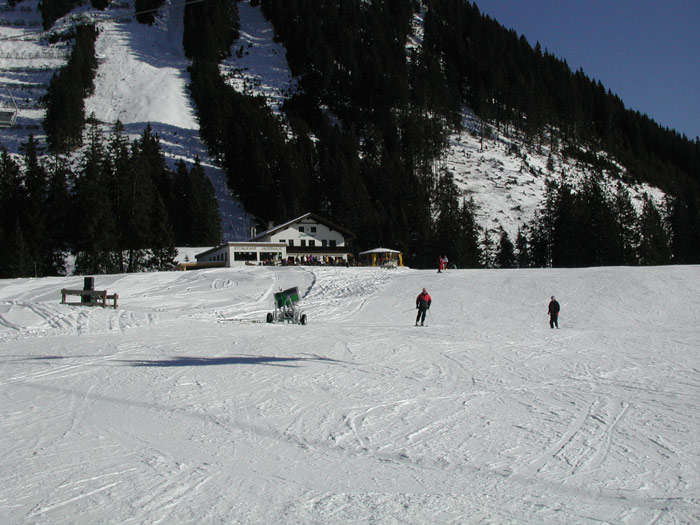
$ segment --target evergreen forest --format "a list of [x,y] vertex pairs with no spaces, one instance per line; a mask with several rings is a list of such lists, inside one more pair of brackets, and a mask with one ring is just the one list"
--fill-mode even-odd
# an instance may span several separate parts
[[[298,87],[287,95],[280,115],[273,112],[262,97],[236,91],[218,67],[222,60],[239,51],[239,1],[209,0],[185,5],[183,47],[191,62],[189,91],[197,110],[201,137],[225,173],[230,188],[259,223],[279,222],[311,210],[347,227],[357,235],[356,251],[385,244],[404,252],[407,265],[434,268],[438,254],[449,254],[451,265],[468,268],[700,263],[700,142],[658,125],[647,116],[626,108],[622,100],[595,80],[482,13],[475,2],[463,0],[245,0],[261,8],[282,46]],[[199,164],[168,169],[150,127],[134,144],[127,144],[117,123],[112,136],[103,138],[84,115],[83,100],[91,91],[96,67],[94,55],[95,27],[81,25],[68,37],[75,41],[69,62],[51,81],[45,100],[47,144],[55,162],[47,170],[34,160],[39,148],[32,137],[25,145],[21,164],[3,153],[0,175],[0,239],[9,248],[0,263],[1,276],[60,274],[59,254],[76,253],[76,268],[84,272],[133,271],[170,265],[174,244],[214,244],[221,240],[213,193]],[[520,228],[516,239],[478,227],[475,203],[460,193],[450,173],[436,166],[451,133],[462,132],[464,108],[469,108],[481,119],[483,136],[492,128],[518,141],[523,149],[543,147],[587,166],[589,175],[576,187],[559,174],[548,173],[548,190],[534,219]],[[641,210],[634,207],[625,183],[645,182],[663,190],[668,197],[661,205],[646,197]],[[41,7],[45,26],[72,8],[77,0],[43,1]],[[406,48],[416,13],[423,19],[422,46]],[[69,168],[63,156],[81,145],[87,135],[79,169]],[[163,0],[137,0],[134,12],[159,8]],[[153,24],[153,13],[137,15],[140,23]],[[618,182],[612,187],[604,182],[604,174]]]
[[[250,212],[264,220],[278,221],[311,210],[332,217],[356,232],[364,248],[388,243],[406,253],[409,264],[419,267],[433,266],[436,253],[449,252],[462,267],[512,264],[569,266],[576,265],[683,263],[700,262],[700,218],[698,211],[700,172],[700,142],[663,128],[641,113],[627,109],[619,98],[581,71],[571,71],[566,63],[480,13],[476,3],[459,0],[345,2],[341,0],[261,0],[257,1],[287,52],[287,61],[300,87],[286,99],[283,120],[272,114],[262,99],[234,92],[216,67],[238,37],[237,11],[225,0],[214,0],[186,7],[185,48],[193,62],[191,91],[198,108],[203,138],[226,169],[229,183]],[[446,146],[447,135],[461,130],[463,107],[470,107],[485,123],[521,140],[525,148],[543,144],[588,166],[591,174],[583,186],[575,188],[553,176],[546,199],[533,223],[522,225],[520,246],[532,253],[505,258],[496,255],[513,244],[511,239],[496,243],[488,232],[480,232],[473,219],[473,203],[463,201],[448,175],[435,168],[435,161]],[[602,173],[611,174],[621,182],[645,182],[663,189],[669,197],[661,209],[650,200],[640,213],[626,207],[624,192],[604,189]],[[407,51],[406,44],[415,12],[423,13],[423,46]],[[643,229],[658,227],[654,242]]]
[[95,123],[88,130],[89,143],[76,160],[75,168],[63,157],[56,155],[48,165],[39,161],[40,147],[32,135],[22,147],[22,159],[16,160],[3,149],[0,153],[0,243],[3,247],[0,257],[0,277],[65,275],[67,255],[74,254],[74,272],[81,274],[115,273],[173,269],[176,247],[196,244],[211,245],[218,243],[221,237],[219,213],[212,186],[198,160],[190,167],[180,160],[173,171],[166,166],[157,135],[147,126],[140,138],[131,143],[125,138],[122,125],[117,122],[111,135],[104,138]]

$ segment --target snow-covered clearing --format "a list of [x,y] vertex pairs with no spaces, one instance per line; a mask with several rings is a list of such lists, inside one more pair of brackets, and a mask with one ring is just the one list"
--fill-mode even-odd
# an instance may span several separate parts
[[286,59],[286,51],[284,46],[274,41],[274,27],[264,17],[260,8],[252,6],[246,2],[238,2],[238,8],[240,23],[240,38],[232,47],[233,55],[223,62],[220,69],[223,75],[227,77],[229,82],[237,91],[255,96],[263,96],[273,112],[279,115],[285,99],[297,89]]
[[[364,268],[254,268],[96,276],[96,287],[120,293],[118,310],[59,305],[59,289],[82,287],[81,277],[0,280],[0,522],[5,523],[495,523],[690,523],[700,521],[700,266],[683,267],[449,271],[387,270]],[[304,326],[259,323],[272,306],[273,291],[298,285],[311,324]],[[423,286],[434,296],[426,328],[413,327],[415,297]],[[553,293],[562,305],[559,331],[548,328],[545,306]]]

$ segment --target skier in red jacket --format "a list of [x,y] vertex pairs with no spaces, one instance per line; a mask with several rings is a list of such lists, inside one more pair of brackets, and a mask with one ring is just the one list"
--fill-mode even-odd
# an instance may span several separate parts
[[423,288],[421,293],[417,296],[416,303],[416,307],[418,310],[418,312],[415,323],[417,327],[419,323],[423,327],[425,319],[427,310],[429,309],[432,301],[430,296],[425,288]]

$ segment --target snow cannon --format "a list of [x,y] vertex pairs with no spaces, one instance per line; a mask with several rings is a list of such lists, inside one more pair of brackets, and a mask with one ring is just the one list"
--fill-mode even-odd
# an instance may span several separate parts
[[297,287],[294,287],[274,293],[274,304],[275,308],[273,312],[268,312],[266,318],[267,323],[282,322],[305,325],[307,322],[307,315],[301,311],[297,305],[299,301],[299,293]]

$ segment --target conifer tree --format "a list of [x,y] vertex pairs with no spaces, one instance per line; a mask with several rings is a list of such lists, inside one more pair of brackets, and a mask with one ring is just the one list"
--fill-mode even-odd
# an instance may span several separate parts
[[616,218],[617,228],[617,233],[619,236],[618,244],[622,247],[622,259],[621,263],[625,265],[632,265],[637,264],[637,251],[640,243],[638,227],[638,218],[628,190],[621,182],[618,182],[615,194],[613,198],[613,207]]
[[106,178],[103,171],[105,154],[99,129],[96,125],[89,130],[89,145],[82,159],[82,164],[74,184],[74,201],[72,222],[76,237],[74,249],[76,253],[76,274],[94,273],[110,273],[121,270],[115,257],[118,242],[115,229],[114,216]]
[[656,206],[648,195],[645,195],[642,211],[639,220],[640,241],[638,258],[641,265],[662,265],[671,263],[671,251],[669,245],[668,235],[665,230],[662,217]]
[[20,146],[20,151],[23,155],[24,165],[24,182],[26,190],[26,199],[22,216],[24,243],[29,260],[28,264],[35,269],[34,274],[38,276],[45,276],[45,270],[42,266],[42,252],[45,242],[45,230],[47,219],[44,205],[46,200],[47,186],[47,175],[45,169],[40,164],[38,158],[38,144],[31,133],[27,141]]
[[6,244],[6,251],[3,255],[4,260],[2,262],[7,277],[28,277],[34,275],[34,271],[33,260],[27,248],[23,231],[23,226],[20,217],[16,217],[14,224],[14,228],[7,237]]
[[209,245],[218,244],[221,240],[221,223],[218,205],[213,187],[202,166],[198,156],[196,156],[195,162],[188,175],[192,192],[191,210],[190,215],[193,222],[190,241],[194,245]]
[[66,14],[82,1],[80,0],[41,0],[39,4],[38,8],[42,16],[44,30],[49,30],[55,21]]
[[130,157],[130,167],[128,177],[124,182],[126,191],[122,195],[125,220],[122,234],[123,244],[121,248],[127,251],[126,271],[130,272],[141,271],[147,263],[147,249],[152,246],[155,239],[152,229],[153,223],[153,217],[152,213],[158,194],[153,179],[149,162],[141,153],[140,140],[136,140],[132,145]]
[[501,230],[499,242],[495,257],[495,266],[498,268],[516,268],[516,259],[514,247],[506,231],[501,228]]
[[130,246],[128,237],[130,233],[129,229],[132,199],[131,199],[133,168],[128,139],[124,134],[124,125],[118,120],[114,125],[106,147],[105,156],[103,167],[107,190],[114,214],[114,221],[118,239],[116,256],[120,270],[124,272],[128,270],[128,263],[125,259],[125,250],[127,253]]
[[4,147],[0,153],[0,226],[4,236],[0,245],[0,276],[7,277],[14,277],[30,275],[27,264],[28,256],[24,239],[22,224],[27,197],[22,174],[20,168]]
[[173,229],[176,246],[190,246],[194,245],[192,238],[191,227],[192,222],[191,218],[193,197],[193,190],[188,169],[185,161],[181,159],[176,162],[173,180],[174,206]]
[[174,235],[165,205],[160,196],[156,194],[151,205],[150,228],[152,237],[150,243],[150,256],[147,263],[150,270],[162,271],[174,269],[175,264],[175,259],[177,252],[174,243]]
[[484,229],[481,240],[481,266],[485,268],[493,268],[494,266],[495,247],[492,238],[488,229]]
[[434,240],[435,244],[435,251],[440,254],[447,253],[454,254],[458,251],[456,245],[460,237],[459,233],[461,229],[460,218],[460,207],[458,197],[458,191],[453,181],[451,174],[445,172],[440,178],[436,190],[436,202],[435,204],[436,212]]
[[47,142],[52,152],[66,152],[82,144],[82,134],[85,122],[84,98],[94,91],[94,78],[97,68],[97,60],[95,56],[95,43],[98,33],[96,26],[92,25],[80,25],[75,28],[75,42],[67,64],[51,77],[46,95],[42,99],[46,107],[46,114],[42,124],[47,136]]
[[553,214],[549,219],[551,226],[551,259],[553,267],[567,267],[580,266],[582,250],[579,235],[583,227],[576,218],[576,202],[572,188],[563,180],[555,190],[553,208],[549,211]]
[[671,247],[674,264],[696,264],[700,262],[700,214],[698,210],[698,203],[699,197],[697,193],[690,184],[675,195],[667,196],[668,221],[671,233]]
[[553,265],[553,257],[555,237],[554,233],[555,229],[558,206],[558,199],[559,187],[553,181],[548,181],[546,185],[545,194],[542,203],[535,213],[530,230],[529,244],[530,250],[531,266],[536,267],[549,267]]
[[66,161],[54,159],[53,167],[50,169],[48,191],[45,206],[47,220],[42,255],[42,267],[47,275],[64,275],[66,271],[65,264],[65,258],[69,249],[70,237],[68,233],[70,229],[69,216],[72,203],[67,184],[70,175]]
[[530,251],[527,236],[519,226],[516,239],[517,261],[517,266],[520,268],[528,268],[531,266],[530,255]]
[[623,249],[617,227],[618,223],[612,205],[597,176],[589,176],[584,182],[582,188],[576,196],[575,220],[579,227],[579,232],[576,239],[580,246],[579,265],[587,265],[594,266],[623,264]]

